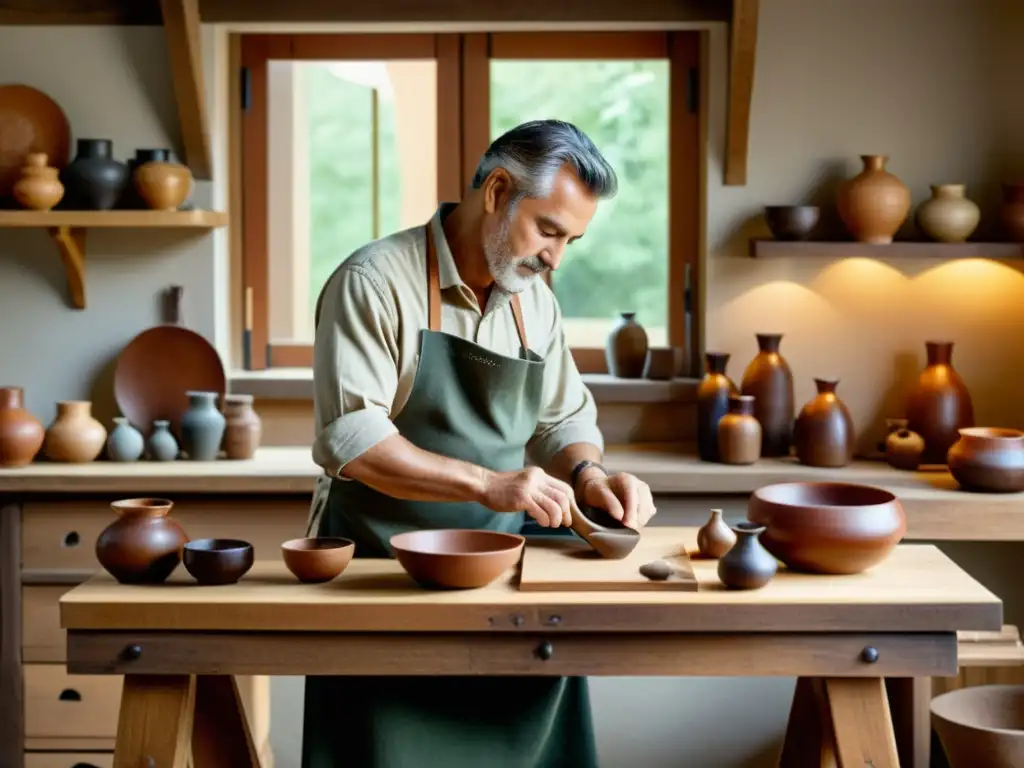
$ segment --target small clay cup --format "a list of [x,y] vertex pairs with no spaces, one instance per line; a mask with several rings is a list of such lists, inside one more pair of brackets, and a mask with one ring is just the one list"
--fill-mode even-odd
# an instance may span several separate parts
[[820,209],[816,206],[783,205],[765,207],[764,214],[767,225],[776,240],[785,241],[798,241],[808,239],[813,233],[820,217]]
[[463,589],[484,587],[492,582],[519,561],[526,539],[518,534],[472,529],[434,529],[411,531],[391,536],[390,543],[396,558],[409,575],[422,587],[429,589]]
[[236,583],[252,567],[254,560],[254,550],[252,545],[246,541],[235,539],[200,539],[185,544],[182,558],[185,568],[200,585],[223,585]]
[[281,545],[283,560],[288,569],[302,583],[321,583],[328,582],[340,575],[352,560],[355,549],[355,543],[349,539],[338,537],[310,537],[288,540]]

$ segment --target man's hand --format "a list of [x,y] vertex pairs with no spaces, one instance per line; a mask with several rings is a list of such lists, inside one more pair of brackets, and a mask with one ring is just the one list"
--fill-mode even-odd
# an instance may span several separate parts
[[517,512],[523,510],[543,527],[569,526],[571,522],[571,507],[574,502],[574,493],[568,484],[549,475],[538,467],[529,467],[519,471],[492,473],[488,475],[480,503],[497,512]]
[[624,472],[607,477],[601,472],[590,473],[586,471],[579,481],[579,496],[584,504],[605,510],[615,519],[621,522],[626,526],[637,530],[646,525],[656,512],[651,491],[648,485],[633,475]]

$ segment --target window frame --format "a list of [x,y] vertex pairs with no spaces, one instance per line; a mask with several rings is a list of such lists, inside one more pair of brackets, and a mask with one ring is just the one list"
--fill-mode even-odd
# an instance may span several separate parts
[[[244,74],[241,98],[233,101],[238,114],[240,149],[235,155],[237,182],[232,185],[232,205],[241,211],[241,235],[233,239],[242,273],[235,286],[241,293],[243,367],[248,370],[312,367],[313,344],[275,343],[269,338],[268,163],[267,69],[270,61],[434,59],[437,69],[437,180],[439,201],[458,201],[471,180],[479,158],[490,143],[490,59],[554,60],[667,58],[669,62],[669,146],[668,319],[668,344],[686,349],[687,368],[681,375],[699,375],[702,327],[700,306],[703,186],[701,40],[699,31],[561,32],[239,34],[239,60]],[[607,373],[604,348],[572,348],[580,373]]]

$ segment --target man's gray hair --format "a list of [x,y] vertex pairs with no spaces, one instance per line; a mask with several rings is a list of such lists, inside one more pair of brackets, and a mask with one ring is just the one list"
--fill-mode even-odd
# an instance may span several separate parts
[[565,121],[550,119],[526,122],[508,131],[493,141],[479,163],[471,184],[473,189],[479,189],[493,170],[500,167],[505,169],[513,179],[516,189],[516,198],[525,195],[532,198],[546,197],[550,192],[555,176],[564,165],[569,164],[583,184],[597,197],[604,199],[613,197],[617,191],[618,184],[616,172],[588,136],[577,127]]

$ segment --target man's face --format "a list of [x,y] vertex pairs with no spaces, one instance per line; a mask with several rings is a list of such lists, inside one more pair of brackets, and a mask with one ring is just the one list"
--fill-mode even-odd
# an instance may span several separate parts
[[549,195],[543,198],[522,197],[510,210],[506,194],[503,204],[485,218],[484,251],[491,274],[499,288],[509,293],[520,293],[545,271],[558,269],[567,245],[582,237],[597,208],[598,200],[576,176],[572,170],[564,167],[556,176]]

